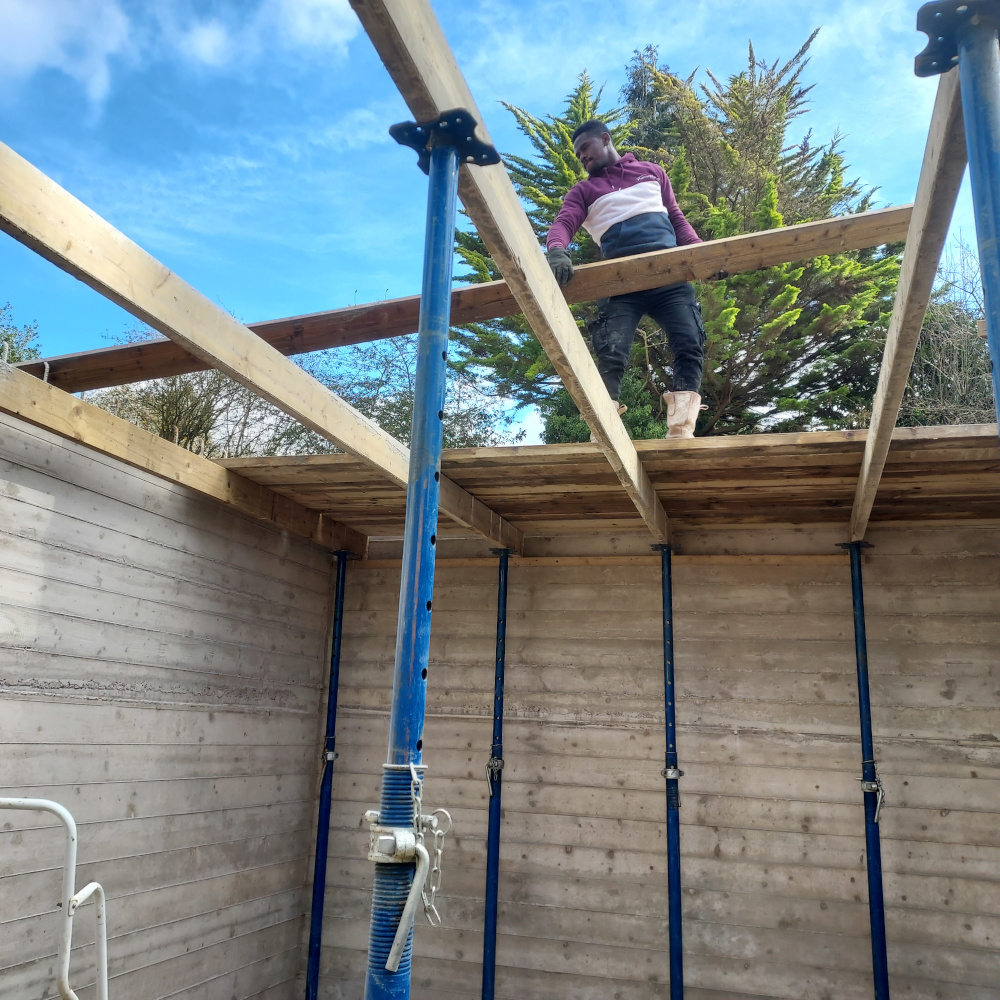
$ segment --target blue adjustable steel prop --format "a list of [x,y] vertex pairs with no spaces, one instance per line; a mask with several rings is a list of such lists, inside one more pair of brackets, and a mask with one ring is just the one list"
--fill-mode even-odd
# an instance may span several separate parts
[[[384,851],[373,843],[370,853],[396,860],[375,865],[365,1000],[408,1000],[413,927],[399,928],[409,900],[407,920],[413,921],[411,891],[417,866],[410,841],[409,861],[399,861],[403,830],[416,831],[420,820],[416,809],[422,778],[422,753],[433,590],[451,294],[458,171],[460,161],[483,164],[500,162],[495,150],[474,138],[475,120],[463,109],[444,113],[436,121],[395,125],[389,132],[399,142],[417,149],[421,168],[430,173],[414,404],[411,429],[410,458],[388,754],[384,769],[377,825],[397,830],[400,837],[374,840],[389,844]],[[407,935],[401,952],[393,949],[398,929]]]
[[490,792],[487,844],[482,985],[482,1000],[494,1000],[495,981],[501,808],[503,758],[503,729],[506,625],[509,549],[494,550],[499,557],[494,699],[491,756],[486,768]]
[[869,547],[868,543],[857,541],[840,545],[850,553],[853,608],[862,751],[862,769],[861,784],[864,802],[867,870],[873,971],[874,993],[875,1000],[889,1000],[889,989],[880,836],[878,823],[883,800],[883,792],[874,757],[862,571],[862,549]]
[[351,552],[337,551],[336,588],[332,629],[331,657],[324,753],[324,768],[321,782],[311,909],[310,932],[307,963],[306,1000],[316,1000],[318,988],[330,821],[334,764],[336,757],[336,720],[338,699],[346,568]]
[[1000,72],[1000,2],[993,0],[951,0],[925,4],[917,14],[917,27],[931,38],[927,48],[916,57],[915,70],[918,76],[930,76],[945,72],[958,64],[985,308],[995,403],[1000,416]]
[[672,619],[672,554],[670,545],[658,545],[653,547],[661,553],[662,612],[666,738],[665,768],[660,773],[666,780],[669,943],[670,1000],[683,1000],[682,888],[681,880],[679,813],[679,779],[685,773],[679,769],[676,735],[673,624]]

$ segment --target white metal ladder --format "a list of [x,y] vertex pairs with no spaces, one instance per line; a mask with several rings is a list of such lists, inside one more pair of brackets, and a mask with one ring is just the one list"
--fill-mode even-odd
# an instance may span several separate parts
[[67,840],[63,874],[57,980],[57,989],[63,1000],[80,1000],[69,984],[69,971],[72,941],[72,921],[77,908],[94,896],[97,930],[97,1000],[108,1000],[108,975],[106,909],[105,895],[102,886],[95,881],[75,893],[77,846],[78,835],[75,820],[66,808],[52,800],[21,798],[0,798],[0,809],[28,810],[48,812],[59,818],[66,828]]

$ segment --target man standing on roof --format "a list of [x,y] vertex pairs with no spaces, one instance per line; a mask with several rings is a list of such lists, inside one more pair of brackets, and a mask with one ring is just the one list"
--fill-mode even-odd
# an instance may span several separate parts
[[[592,119],[578,126],[572,134],[575,153],[589,176],[568,192],[547,237],[548,262],[559,284],[564,286],[573,278],[573,265],[567,249],[581,224],[600,246],[602,258],[613,258],[702,242],[680,209],[665,171],[657,164],[637,160],[632,153],[618,154],[606,123]],[[674,391],[663,393],[668,419],[668,438],[692,438],[701,400],[699,393],[703,368],[705,335],[700,306],[690,282],[598,299],[598,318],[591,332],[599,371],[611,397],[616,403],[638,325],[643,315],[649,315],[665,330],[674,359]],[[627,409],[619,404],[619,416]]]

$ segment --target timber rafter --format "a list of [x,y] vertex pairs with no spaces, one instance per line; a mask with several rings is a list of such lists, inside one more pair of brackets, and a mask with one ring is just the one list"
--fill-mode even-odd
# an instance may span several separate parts
[[967,162],[965,132],[957,67],[940,78],[908,235],[873,406],[870,427],[850,521],[850,540],[863,540],[872,513],[934,282]]
[[[913,206],[903,206],[878,210],[580,266],[563,293],[569,304],[674,283],[707,278],[721,270],[734,274],[799,260],[905,240]],[[247,327],[282,354],[288,356],[413,333],[418,329],[419,295],[327,311],[251,324]],[[48,381],[71,393],[207,369],[207,363],[169,339],[157,339],[20,363],[19,368],[41,378],[48,363]],[[520,308],[505,280],[454,289],[450,315],[453,325],[487,321],[517,314]]]

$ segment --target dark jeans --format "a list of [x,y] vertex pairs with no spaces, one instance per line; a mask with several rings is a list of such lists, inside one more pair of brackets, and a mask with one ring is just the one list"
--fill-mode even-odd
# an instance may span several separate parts
[[705,335],[700,306],[691,283],[683,283],[598,300],[598,316],[591,328],[592,341],[597,357],[597,366],[611,398],[617,400],[638,324],[643,315],[648,315],[665,331],[674,359],[673,390],[678,391],[699,391],[703,368]]

